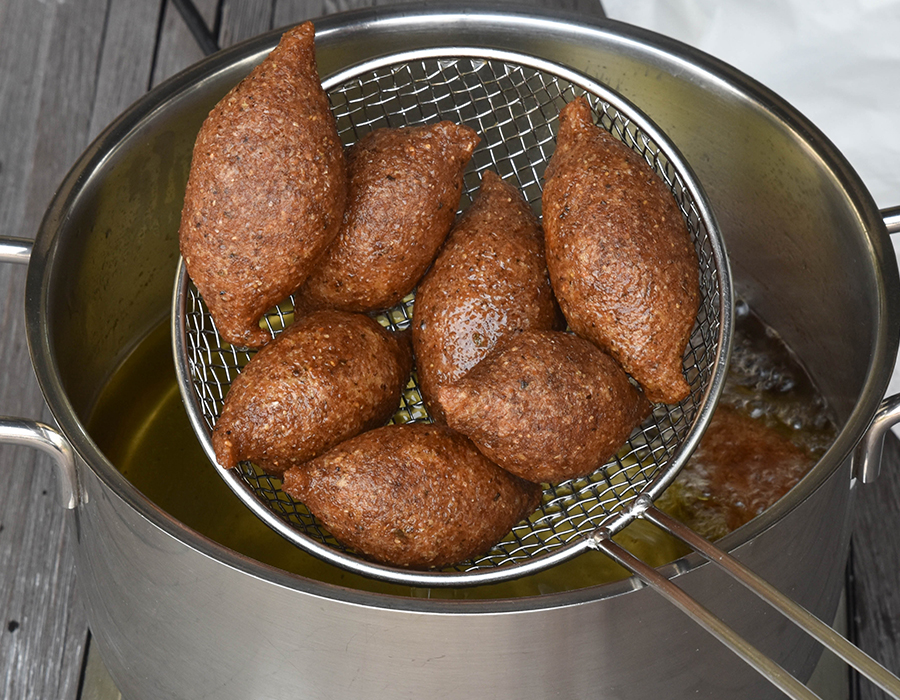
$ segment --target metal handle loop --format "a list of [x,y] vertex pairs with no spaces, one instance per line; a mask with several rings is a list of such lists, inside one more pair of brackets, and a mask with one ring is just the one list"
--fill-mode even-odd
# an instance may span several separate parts
[[876,480],[880,472],[884,439],[888,431],[900,421],[900,394],[885,399],[881,404],[876,412],[871,425],[855,448],[853,459],[853,476],[859,479],[864,483],[871,483]]
[[881,213],[889,234],[900,233],[900,206],[890,208],[881,210]]
[[[53,457],[60,479],[61,494],[64,507],[74,509],[81,501],[78,485],[74,451],[64,436],[54,428],[42,422],[18,418],[0,417],[0,443],[21,445],[41,450]],[[29,239],[9,237],[0,237],[0,261],[25,265],[29,262],[34,243]]]
[[[876,480],[880,472],[884,438],[888,430],[900,421],[900,394],[885,399],[876,412],[872,423],[864,436],[856,446],[853,457],[853,477],[858,478],[863,483],[871,483]],[[880,211],[889,234],[900,233],[900,205]]]
[[61,496],[64,507],[72,510],[81,502],[78,484],[74,450],[64,436],[51,426],[41,422],[16,418],[0,417],[0,443],[20,445],[34,448],[49,454],[53,459],[60,477]]
[[29,262],[34,243],[29,239],[10,237],[0,237],[0,262],[7,262],[21,264],[26,264]]

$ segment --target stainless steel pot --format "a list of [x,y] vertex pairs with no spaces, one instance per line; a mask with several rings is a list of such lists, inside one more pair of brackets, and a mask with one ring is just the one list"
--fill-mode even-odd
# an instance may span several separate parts
[[[778,692],[665,601],[631,579],[560,594],[515,599],[435,601],[362,592],[292,575],[236,554],[189,529],[142,496],[101,453],[84,426],[101,387],[126,355],[168,313],[176,261],[178,221],[194,135],[210,107],[277,43],[272,33],[214,56],[152,91],[109,127],[76,163],[51,204],[30,253],[25,301],[28,339],[36,375],[60,430],[12,418],[0,424],[0,438],[50,450],[60,464],[76,540],[78,576],[96,643],[113,678],[128,700],[187,698],[419,698],[477,693],[499,698],[767,698]],[[611,22],[587,25],[540,15],[435,9],[368,11],[323,19],[316,24],[319,65],[324,75],[373,56],[424,46],[462,44],[534,53],[594,75],[639,105],[677,144],[706,188],[727,242],[737,291],[800,355],[841,421],[839,437],[809,475],[783,500],[720,544],[824,620],[835,619],[847,552],[855,467],[876,452],[897,401],[881,404],[900,338],[900,283],[883,216],[849,165],[816,128],[776,96],[726,65],[668,39]],[[806,679],[818,658],[815,645],[716,570],[690,555],[663,570],[794,674]],[[29,245],[7,240],[0,258],[28,259]]]

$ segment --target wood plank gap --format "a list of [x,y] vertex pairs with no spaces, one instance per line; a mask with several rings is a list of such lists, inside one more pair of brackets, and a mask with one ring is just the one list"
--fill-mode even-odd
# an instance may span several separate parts
[[[855,645],[859,647],[859,632],[857,623],[856,584],[855,572],[854,543],[851,537],[845,577],[845,590],[847,626],[847,639]],[[858,700],[859,696],[860,675],[848,666],[849,682],[849,700]]]
[[219,51],[219,45],[215,33],[210,30],[206,22],[193,0],[170,0],[175,7],[198,46],[205,56]]
[[[173,10],[173,0],[169,0],[161,31],[156,65],[152,75],[152,86],[156,85],[192,64],[202,59],[205,55],[180,13]],[[219,0],[194,0],[193,5],[200,14],[200,19],[207,28],[213,25]],[[210,35],[210,42],[214,44],[214,39]]]
[[221,37],[225,0],[218,0],[216,8],[215,17],[212,30],[213,36],[216,40],[216,44],[220,47],[222,46]]
[[92,640],[92,635],[89,628],[86,634],[80,668],[76,698],[83,698],[85,684],[87,676],[88,663],[91,650]]
[[91,140],[146,92],[151,76],[151,62],[158,36],[158,26],[160,7],[164,0],[132,0],[128,3],[115,0],[108,5],[110,9],[99,60],[100,68],[91,118],[89,134]]
[[[853,624],[857,638],[853,641],[867,653],[895,673],[900,669],[900,597],[896,577],[900,555],[895,539],[883,534],[900,532],[900,441],[890,432],[885,439],[881,474],[875,484],[858,485],[854,510],[853,533],[853,600],[855,604]],[[868,681],[857,677],[852,680],[857,700],[882,700],[888,696]]]
[[150,65],[150,69],[147,75],[146,91],[151,90],[153,86],[155,71],[159,54],[161,41],[166,13],[167,2],[164,0],[159,3],[159,9],[157,17],[157,26]]
[[36,129],[41,103],[41,90],[45,77],[51,51],[51,32],[47,29],[53,25],[58,6],[54,4],[42,5],[8,0],[0,3],[0,98],[0,124],[4,124],[4,135],[0,142],[0,159],[2,166],[0,173],[0,231],[3,235],[33,238],[35,232],[26,219],[26,191],[34,166],[33,156],[37,139]]
[[103,67],[102,56],[102,49],[105,45],[109,24],[112,4],[113,0],[108,0],[105,10],[101,31],[99,46],[101,47],[101,51],[95,64],[93,91],[90,101],[92,107],[88,123],[92,124],[94,120],[96,105],[101,83],[102,65]]

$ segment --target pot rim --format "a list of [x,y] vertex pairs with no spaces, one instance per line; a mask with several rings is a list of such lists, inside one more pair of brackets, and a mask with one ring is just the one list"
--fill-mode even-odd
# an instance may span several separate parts
[[[209,56],[155,87],[114,120],[79,157],[54,195],[37,232],[27,274],[25,297],[26,333],[35,374],[55,421],[81,458],[101,482],[151,524],[197,552],[239,572],[300,592],[363,606],[441,614],[467,614],[517,612],[570,606],[619,595],[644,587],[635,577],[572,591],[514,599],[468,600],[433,600],[362,591],[310,579],[269,566],[222,546],[167,514],[129,482],[102,453],[79,420],[63,388],[48,331],[49,289],[58,256],[59,235],[80,195],[131,132],[180,95],[237,68],[249,70],[276,45],[284,29],[266,33]],[[879,273],[880,331],[869,364],[862,393],[834,443],[814,467],[788,495],[753,520],[716,543],[728,552],[747,542],[779,521],[815,491],[853,452],[879,406],[892,371],[900,337],[900,279],[884,222],[872,197],[845,158],[817,128],[786,101],[737,69],[696,49],[659,34],[608,19],[585,20],[577,15],[540,9],[481,6],[463,11],[447,6],[396,5],[389,8],[369,8],[316,19],[317,40],[326,42],[330,36],[349,31],[365,32],[377,24],[395,30],[411,25],[532,26],[605,39],[620,44],[625,52],[637,45],[669,62],[675,60],[709,75],[722,90],[739,92],[797,132],[838,179],[855,204]],[[694,552],[659,569],[667,577],[679,576],[706,562]],[[487,32],[480,33],[481,42],[491,47]],[[479,45],[479,40],[468,39],[466,44]]]

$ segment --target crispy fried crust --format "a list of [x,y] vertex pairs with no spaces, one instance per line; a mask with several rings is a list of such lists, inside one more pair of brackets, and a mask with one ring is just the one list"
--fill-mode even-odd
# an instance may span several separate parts
[[449,425],[470,437],[486,456],[507,470],[530,481],[554,483],[593,472],[611,458],[650,410],[649,403],[614,360],[588,341],[573,335],[556,331],[524,331],[503,338],[490,355],[458,381],[442,388],[441,399]]
[[431,414],[436,420],[443,421],[443,412],[437,399],[439,387],[459,378],[486,356],[504,334],[517,330],[559,328],[562,318],[551,289],[544,256],[543,235],[536,217],[520,193],[492,171],[485,171],[478,197],[455,224],[434,264],[417,288],[412,329],[419,387]]
[[347,175],[343,149],[316,69],[313,25],[308,22],[287,32],[272,53],[216,105],[202,126],[195,144],[179,234],[181,250],[188,273],[203,297],[221,335],[233,345],[259,347],[272,338],[257,325],[262,314],[297,289],[306,278],[313,263],[337,233],[346,203]]
[[539,487],[509,474],[486,459],[468,439],[443,426],[424,424],[387,425],[347,441],[304,466],[287,470],[282,488],[305,504],[337,539],[373,559],[388,564],[419,569],[438,568],[484,554],[518,522],[536,508],[542,494]]
[[343,440],[368,429],[384,425],[398,408],[401,392],[408,381],[411,368],[411,353],[408,339],[397,338],[367,316],[342,312],[318,312],[297,321],[257,354],[236,378],[226,396],[223,410],[212,434],[212,442],[219,465],[230,469],[243,460],[253,461],[269,474],[280,475],[288,467],[303,463]]
[[337,237],[307,281],[300,294],[312,307],[329,307],[362,312],[387,308],[397,303],[412,290],[436,255],[454,220],[462,190],[462,174],[479,139],[472,129],[445,121],[433,125],[373,131],[348,150],[350,193],[343,224]]
[[580,97],[561,110],[557,148],[547,168],[542,203],[548,267],[556,296],[572,330],[611,353],[641,385],[651,402],[676,403],[687,396],[689,389],[682,372],[682,357],[696,318],[699,300],[698,262],[687,228],[670,191],[640,156],[593,123],[590,106]]

